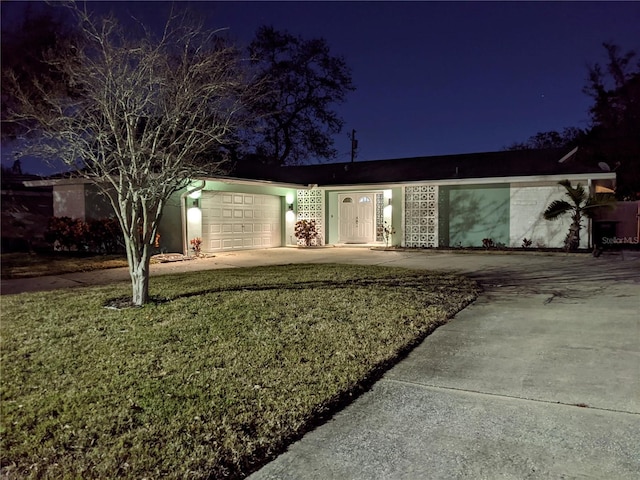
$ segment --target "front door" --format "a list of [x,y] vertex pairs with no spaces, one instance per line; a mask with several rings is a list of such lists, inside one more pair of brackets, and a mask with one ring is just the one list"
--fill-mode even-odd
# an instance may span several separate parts
[[340,210],[339,214],[340,230],[340,243],[372,243],[375,239],[375,194],[367,193],[359,193],[357,194],[343,194],[339,195]]

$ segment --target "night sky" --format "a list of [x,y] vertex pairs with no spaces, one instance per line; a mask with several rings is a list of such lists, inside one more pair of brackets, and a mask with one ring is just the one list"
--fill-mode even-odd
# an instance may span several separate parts
[[[358,160],[366,160],[500,150],[516,141],[522,141],[540,131],[557,130],[571,126],[587,128],[590,98],[582,92],[589,64],[606,61],[602,41],[618,44],[625,50],[640,50],[640,2],[592,2],[534,3],[450,2],[191,2],[190,7],[206,16],[208,27],[229,27],[229,36],[242,45],[247,45],[258,27],[265,24],[308,38],[325,37],[333,54],[343,56],[351,68],[356,89],[338,109],[345,121],[345,132],[335,137],[340,161],[350,161],[350,143],[346,134],[355,128],[359,142]],[[161,2],[91,2],[98,11],[112,9],[120,15],[133,14],[147,24],[162,22],[171,4]],[[9,163],[3,152],[3,164]]]

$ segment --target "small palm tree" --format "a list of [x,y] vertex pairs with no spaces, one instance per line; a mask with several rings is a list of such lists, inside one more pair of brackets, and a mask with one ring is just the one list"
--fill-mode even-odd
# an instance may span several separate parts
[[543,213],[543,217],[547,220],[555,220],[569,213],[572,221],[564,243],[564,247],[566,251],[578,250],[580,243],[580,233],[582,217],[592,218],[596,208],[612,206],[615,201],[611,195],[598,195],[594,196],[588,195],[584,187],[580,184],[574,187],[569,180],[564,180],[557,183],[565,188],[567,197],[569,197],[570,202],[563,200],[554,200]]

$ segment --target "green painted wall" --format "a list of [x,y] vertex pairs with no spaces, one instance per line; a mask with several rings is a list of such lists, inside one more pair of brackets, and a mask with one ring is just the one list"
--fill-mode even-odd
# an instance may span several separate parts
[[164,206],[160,223],[158,229],[160,236],[160,250],[164,253],[183,253],[183,241],[182,212],[180,195],[184,190],[173,194]]
[[402,243],[403,235],[402,227],[403,219],[403,196],[402,187],[391,188],[392,202],[391,200],[392,210],[391,214],[392,220],[392,226],[395,230],[396,233],[391,237],[390,245],[399,245]]
[[325,226],[326,224],[325,241],[328,244],[336,244],[339,240],[339,221],[338,223],[339,211],[338,192],[327,191],[325,194],[325,208],[326,214]]
[[488,185],[453,186],[440,186],[439,191],[439,246],[482,246],[482,240],[489,237],[496,243],[509,244],[510,189],[508,184],[494,184]]
[[84,185],[85,203],[85,220],[95,220],[116,217],[110,201],[106,194],[102,192],[96,185],[86,184]]

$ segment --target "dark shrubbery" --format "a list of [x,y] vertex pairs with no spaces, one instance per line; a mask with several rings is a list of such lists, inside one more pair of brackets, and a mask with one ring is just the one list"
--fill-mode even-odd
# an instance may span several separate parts
[[45,238],[54,248],[60,250],[99,253],[117,253],[123,251],[123,236],[119,225],[116,219],[111,218],[96,220],[85,221],[68,217],[51,217]]

